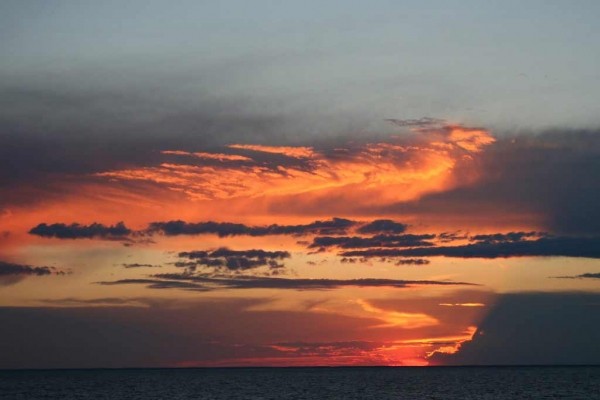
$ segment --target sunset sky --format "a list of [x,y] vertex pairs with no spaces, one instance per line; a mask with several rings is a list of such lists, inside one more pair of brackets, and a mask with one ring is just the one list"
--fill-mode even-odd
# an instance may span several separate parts
[[213,1],[68,1],[4,0],[0,6],[0,368],[46,368],[345,365],[600,364],[600,51],[600,4],[596,1]]

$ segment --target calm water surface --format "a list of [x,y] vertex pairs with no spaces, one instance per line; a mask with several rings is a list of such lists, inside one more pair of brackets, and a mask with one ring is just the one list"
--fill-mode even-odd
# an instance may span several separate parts
[[0,371],[0,400],[66,399],[142,399],[146,400],[161,399],[173,400],[184,399],[584,399],[589,400],[600,399],[600,367],[471,367],[449,368],[250,368],[228,369],[158,369],[26,371]]

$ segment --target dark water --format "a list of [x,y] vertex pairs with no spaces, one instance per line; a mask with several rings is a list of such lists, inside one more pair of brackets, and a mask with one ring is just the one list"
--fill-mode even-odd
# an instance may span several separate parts
[[21,371],[0,371],[0,400],[69,399],[164,399],[168,400],[189,399],[584,399],[589,400],[600,399],[600,367],[464,367],[460,368],[286,368],[193,369]]

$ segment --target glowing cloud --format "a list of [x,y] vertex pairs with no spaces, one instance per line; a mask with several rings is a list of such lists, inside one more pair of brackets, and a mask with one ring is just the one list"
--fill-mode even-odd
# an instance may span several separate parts
[[460,176],[456,176],[457,167],[473,161],[474,156],[495,140],[488,131],[452,125],[442,127],[428,128],[414,132],[412,136],[381,142],[316,150],[310,147],[268,146],[248,144],[234,144],[227,147],[233,149],[282,155],[288,158],[256,161],[241,155],[214,153],[189,153],[178,151],[165,151],[164,154],[188,155],[200,158],[229,162],[220,165],[196,165],[181,163],[163,163],[155,166],[106,171],[96,175],[104,178],[153,182],[171,190],[183,192],[192,199],[203,200],[281,196],[308,195],[326,198],[344,197],[354,204],[369,204],[413,200],[425,194],[444,190],[471,182],[477,178],[477,168],[461,168]]
[[252,159],[248,157],[243,156],[234,154],[214,153],[202,152],[190,152],[175,150],[177,151],[168,150],[164,151],[161,151],[162,154],[171,155],[189,156],[204,159],[208,159],[222,161],[252,161]]
[[485,307],[485,304],[481,303],[441,303],[438,305],[442,306],[449,307]]
[[275,154],[279,154],[294,158],[309,158],[314,156],[315,154],[314,150],[310,147],[302,147],[280,146],[266,146],[262,145],[240,144],[233,144],[228,146],[229,148],[236,149],[248,150],[257,152],[261,152]]
[[423,313],[410,313],[385,310],[374,306],[364,300],[360,299],[356,301],[365,312],[372,314],[377,318],[385,322],[384,323],[373,327],[377,328],[400,327],[406,329],[414,329],[438,325],[439,321],[435,318]]

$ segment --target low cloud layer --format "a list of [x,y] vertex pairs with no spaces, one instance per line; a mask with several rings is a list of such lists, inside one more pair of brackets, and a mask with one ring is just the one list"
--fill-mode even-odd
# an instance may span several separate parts
[[308,248],[321,248],[338,247],[344,249],[358,248],[389,247],[396,248],[411,247],[434,246],[434,242],[429,241],[437,236],[434,234],[422,234],[420,235],[408,234],[402,235],[376,235],[372,237],[359,237],[355,236],[351,237],[345,236],[338,237],[324,236],[315,237]]
[[303,290],[328,290],[346,287],[380,287],[403,288],[422,285],[459,286],[477,286],[474,284],[466,282],[423,280],[364,279],[319,279],[243,276],[231,278],[222,278],[198,275],[168,273],[154,275],[149,279],[127,279],[97,282],[102,285],[116,285],[141,284],[153,289],[185,289],[197,291],[209,291],[221,289],[280,289]]
[[[359,258],[420,258],[433,257],[480,258],[541,257],[563,256],[571,257],[600,258],[600,236],[556,236],[546,232],[528,231],[515,231],[503,233],[463,235],[452,233],[423,233],[419,234],[405,233],[409,226],[393,220],[381,219],[364,222],[334,217],[328,220],[318,220],[308,224],[252,226],[238,223],[208,221],[195,223],[182,221],[152,222],[145,230],[133,231],[120,222],[111,226],[95,223],[90,225],[57,223],[51,224],[42,223],[31,229],[30,234],[48,238],[69,239],[88,239],[132,241],[141,239],[150,242],[149,237],[158,234],[168,236],[212,234],[220,237],[286,235],[294,237],[303,236],[312,236],[312,241],[307,242],[307,250],[328,251],[340,250],[338,254],[344,259]],[[213,253],[201,251],[195,256],[191,253],[181,253],[180,257],[195,258],[194,262],[198,265],[242,270],[267,265],[272,267],[281,266],[268,259],[267,253],[249,256],[238,251],[225,254],[229,250],[223,248]],[[346,236],[353,232],[355,236]]]
[[438,246],[403,249],[376,249],[345,251],[340,254],[346,257],[431,257],[436,256],[466,258],[497,258],[520,257],[547,257],[554,256],[600,258],[600,237],[554,237],[552,238],[542,238],[535,240],[511,241],[506,242],[484,241],[465,245],[453,246]]

